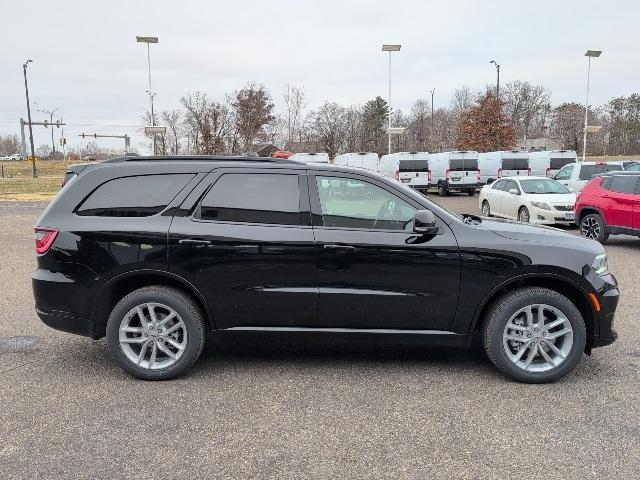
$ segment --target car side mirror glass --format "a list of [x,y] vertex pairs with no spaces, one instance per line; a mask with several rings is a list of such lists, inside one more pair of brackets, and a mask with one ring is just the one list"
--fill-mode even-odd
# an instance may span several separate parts
[[513,195],[519,195],[519,191],[517,189],[513,188],[509,190],[509,193]]
[[425,235],[435,235],[439,233],[439,228],[436,224],[435,216],[432,211],[426,210],[419,210],[415,213],[414,220],[414,224],[413,231],[418,234]]

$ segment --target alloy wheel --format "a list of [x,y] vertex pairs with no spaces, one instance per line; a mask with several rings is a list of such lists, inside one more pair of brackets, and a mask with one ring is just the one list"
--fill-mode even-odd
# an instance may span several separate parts
[[178,313],[172,308],[160,303],[146,303],[135,306],[127,313],[122,320],[119,327],[119,342],[121,350],[132,363],[145,369],[154,370],[166,368],[176,363],[183,354],[186,348],[188,339],[186,325]]
[[485,200],[482,204],[482,214],[483,216],[488,217],[490,216],[490,207],[489,202]]
[[569,355],[573,344],[573,328],[567,316],[555,307],[545,304],[532,304],[518,310],[507,323],[503,332],[503,348],[509,360],[518,368],[527,372],[544,372],[554,369],[564,362]]
[[600,222],[594,216],[590,216],[585,218],[581,224],[580,229],[583,236],[587,238],[594,239],[599,238],[601,229]]
[[518,219],[519,221],[524,223],[528,223],[530,219],[528,210],[526,208],[522,208],[518,213]]

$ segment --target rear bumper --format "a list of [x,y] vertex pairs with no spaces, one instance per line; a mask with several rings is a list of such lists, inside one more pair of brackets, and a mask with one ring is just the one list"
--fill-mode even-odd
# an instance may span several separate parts
[[465,183],[461,183],[446,181],[446,186],[447,190],[454,191],[458,190],[463,191],[475,190],[480,187],[480,183],[471,183],[473,184]]
[[76,334],[94,337],[93,325],[90,319],[91,303],[95,296],[99,282],[97,275],[91,270],[81,265],[59,263],[60,272],[39,268],[32,274],[32,285],[36,311],[40,319],[47,325],[55,329]]

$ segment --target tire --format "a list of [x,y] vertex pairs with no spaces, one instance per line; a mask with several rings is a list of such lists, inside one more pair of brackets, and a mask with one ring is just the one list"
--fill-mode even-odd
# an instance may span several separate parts
[[476,191],[474,190],[467,190],[467,195],[470,195],[468,196],[473,197],[476,193]]
[[[562,377],[571,371],[581,359],[586,345],[586,329],[584,321],[577,307],[564,296],[552,290],[538,287],[529,287],[513,291],[498,299],[489,309],[486,315],[482,336],[485,353],[501,373],[517,381],[528,383],[543,383],[552,382]],[[545,306],[545,328],[552,326],[552,322],[564,318],[564,323],[549,330],[562,329],[551,333],[531,333],[533,339],[518,336],[532,345],[525,349],[519,362],[524,364],[535,347],[536,351],[527,371],[522,365],[518,365],[510,355],[518,355],[519,349],[513,346],[513,342],[504,338],[508,322],[511,326],[512,317],[522,309],[536,304]],[[573,331],[557,339],[549,340],[552,335],[568,329],[567,322]],[[547,346],[549,342],[555,343],[556,349],[565,354],[565,359],[557,355]],[[546,356],[558,361],[557,365],[548,363],[541,352],[541,348],[546,349]],[[562,314],[553,318],[553,310]],[[537,320],[537,312],[534,310],[532,317]],[[521,350],[526,343],[519,343]]]
[[530,219],[530,214],[527,208],[523,206],[518,211],[518,221],[525,223],[529,223]]
[[444,197],[448,195],[448,190],[445,186],[445,184],[441,182],[441,183],[438,184],[438,192],[439,196]]
[[492,217],[491,211],[490,208],[490,202],[489,204],[488,200],[484,200],[482,204],[482,215],[486,217]]
[[580,222],[580,234],[585,237],[595,240],[603,244],[607,241],[609,235],[607,231],[606,225],[602,216],[596,213],[592,213],[584,216]]
[[[107,322],[106,335],[107,346],[114,360],[126,371],[137,378],[145,380],[167,380],[181,375],[187,371],[199,357],[205,344],[205,325],[201,311],[191,298],[177,289],[161,286],[147,286],[134,291],[122,298],[113,309]],[[139,309],[141,309],[148,329],[140,318]],[[134,360],[136,356],[143,359],[136,364]],[[121,327],[127,328],[127,332],[121,332]],[[171,356],[163,352],[171,352]]]

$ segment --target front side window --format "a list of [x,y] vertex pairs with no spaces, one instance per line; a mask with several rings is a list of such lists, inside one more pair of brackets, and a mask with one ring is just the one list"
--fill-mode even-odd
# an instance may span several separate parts
[[323,225],[326,227],[408,231],[412,231],[414,217],[417,210],[406,202],[389,192],[377,186],[367,182],[349,178],[316,176],[316,181],[319,197]]
[[176,196],[195,175],[189,174],[163,174],[153,175],[124,177],[111,180],[101,185],[89,195],[77,209],[76,214],[82,216],[131,217],[144,217],[154,215],[162,211]]
[[622,170],[622,167],[618,164],[608,164],[604,163],[602,164],[586,165],[582,165],[579,175],[579,180],[587,180],[591,179],[594,175],[611,171]]
[[564,186],[555,180],[546,178],[544,179],[532,179],[520,180],[520,184],[524,192],[528,194],[562,194],[569,193],[569,190]]
[[494,182],[492,186],[492,189],[503,191],[507,190],[506,189],[506,187],[507,181],[503,180],[499,180],[495,182]]
[[520,190],[516,182],[512,180],[508,180],[506,181],[505,182],[505,189],[508,193],[509,192],[513,189],[515,189],[519,194]]
[[289,225],[300,225],[301,221],[298,176],[293,174],[233,173],[223,174],[204,197],[199,208],[196,213],[196,217],[204,220]]
[[615,192],[630,194],[635,193],[636,187],[638,180],[638,176],[634,175],[621,175],[613,177],[610,183],[609,190]]
[[555,178],[558,180],[567,180],[571,178],[572,173],[574,166],[575,165],[571,165],[564,167],[557,173]]

